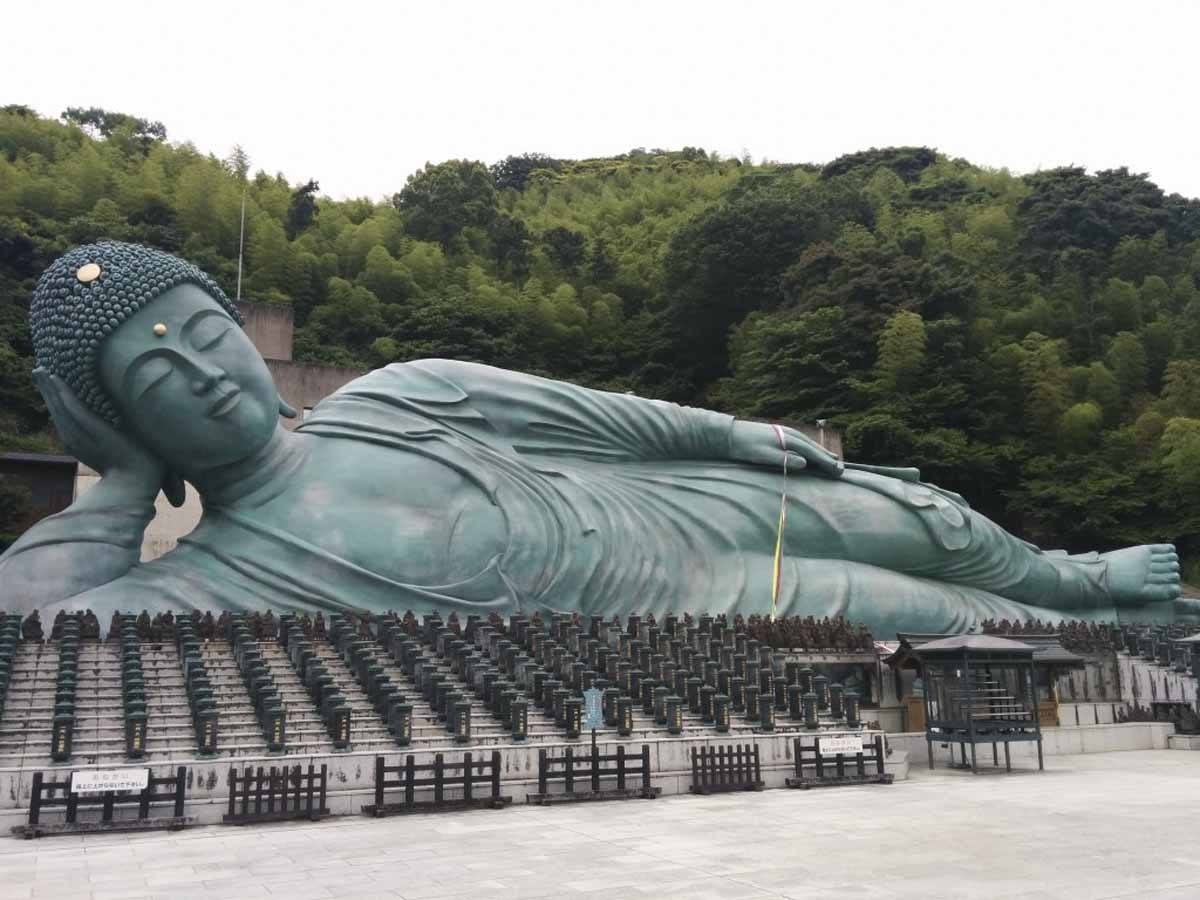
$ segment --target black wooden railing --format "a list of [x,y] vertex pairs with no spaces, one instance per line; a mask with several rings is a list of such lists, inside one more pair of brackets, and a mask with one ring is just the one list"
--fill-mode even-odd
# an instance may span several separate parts
[[[475,808],[500,808],[510,803],[512,798],[500,795],[501,762],[499,751],[494,751],[485,758],[475,758],[470,752],[464,753],[461,762],[447,762],[441,753],[436,754],[433,763],[417,765],[413,755],[407,755],[403,765],[386,766],[384,757],[377,755],[375,769],[375,803],[361,807],[364,813],[378,817],[411,812]],[[403,790],[403,800],[385,803],[387,791]],[[433,792],[433,800],[416,800],[417,790],[426,791],[430,788]],[[447,797],[447,791],[461,792],[461,797]],[[482,793],[475,788],[481,785],[486,787]]]
[[300,766],[264,769],[247,767],[240,776],[236,768],[230,768],[228,777],[229,797],[228,813],[223,816],[223,823],[240,825],[253,823],[297,819],[318,820],[330,814],[326,804],[327,782],[327,765],[322,765],[318,771],[311,763],[305,772]]
[[[96,796],[76,794],[72,790],[72,777],[62,781],[48,781],[40,771],[33,775],[27,825],[14,827],[12,832],[28,839],[51,834],[72,834],[84,832],[180,828],[193,823],[195,818],[184,816],[187,767],[178,767],[174,776],[163,778],[149,777],[146,788],[135,795],[108,791]],[[41,821],[43,810],[65,808],[65,822],[56,824],[46,824]],[[137,805],[136,818],[115,818],[116,804],[135,801]],[[151,818],[151,803],[169,802],[173,804],[171,815]],[[100,809],[100,821],[79,822],[78,815],[81,810],[90,810]]]
[[[527,794],[527,802],[543,805],[558,802],[571,802],[635,798],[652,799],[660,794],[662,789],[651,786],[650,746],[643,744],[639,753],[627,754],[624,745],[618,745],[616,753],[602,755],[594,744],[589,752],[576,754],[573,748],[568,747],[562,756],[552,756],[544,749],[539,750],[538,781],[538,794]],[[563,781],[563,792],[550,792],[550,781]],[[640,779],[640,787],[628,788],[629,779]],[[610,786],[615,778],[616,786]]]
[[852,753],[834,752],[822,748],[822,735],[796,737],[793,744],[794,777],[786,779],[786,786],[805,789],[818,786],[873,783],[891,784],[894,776],[885,772],[885,749],[883,736],[877,733],[872,739],[868,735],[861,751]]
[[703,794],[748,790],[761,791],[764,786],[761,777],[759,746],[755,744],[691,748],[692,776],[691,792]]

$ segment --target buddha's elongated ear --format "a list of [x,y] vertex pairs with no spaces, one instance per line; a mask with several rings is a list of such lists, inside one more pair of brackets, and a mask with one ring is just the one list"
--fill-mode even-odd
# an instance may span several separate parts
[[281,397],[278,398],[279,410],[279,414],[288,419],[295,419],[298,415],[297,411],[292,407]]
[[176,473],[168,471],[164,477],[162,486],[162,490],[168,501],[172,506],[178,508],[183,506],[186,496],[186,488],[183,479]]

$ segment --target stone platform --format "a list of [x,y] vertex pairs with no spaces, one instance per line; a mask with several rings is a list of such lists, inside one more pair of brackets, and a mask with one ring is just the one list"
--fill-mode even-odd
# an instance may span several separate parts
[[1076,898],[1194,898],[1200,895],[1200,861],[1195,852],[1194,809],[1180,799],[1200,795],[1200,768],[1188,753],[1138,751],[1049,758],[1046,773],[986,776],[914,767],[911,779],[888,787],[856,787],[816,792],[784,791],[560,807],[517,806],[493,813],[454,813],[383,820],[352,818],[246,829],[207,827],[184,832],[0,841],[0,900],[39,898],[206,900],[282,897],[292,900],[353,896],[359,900],[430,900],[455,897],[522,898],[814,898],[1019,898],[1025,900]]
[[[263,755],[212,759],[178,758],[166,764],[150,764],[155,777],[172,774],[177,764],[189,767],[187,812],[204,825],[219,822],[228,802],[227,775],[230,766],[329,766],[329,809],[335,815],[358,815],[361,806],[373,802],[374,752],[346,752],[303,756]],[[624,745],[630,753],[645,743],[650,746],[654,785],[666,796],[687,794],[691,783],[690,748],[751,741],[758,745],[762,762],[762,778],[767,788],[781,788],[793,772],[792,743],[795,733],[737,735],[721,741],[714,735],[670,738],[651,732],[634,734]],[[1083,753],[1110,754],[1114,751],[1166,750],[1173,726],[1167,723],[1130,723],[1044,730],[1044,747],[1047,758]],[[590,745],[584,740],[570,743],[542,742],[495,746],[502,756],[502,792],[523,805],[526,794],[536,790],[538,751],[544,748],[557,755],[570,745],[578,754]],[[0,835],[7,835],[11,826],[24,824],[34,770],[63,776],[70,771],[94,767],[84,765],[0,770]],[[891,751],[885,769],[897,782],[928,770],[924,733],[888,735]],[[1014,745],[1012,758],[1017,769],[1037,767],[1033,745]],[[417,764],[432,762],[435,752],[443,752],[449,761],[460,749],[411,750]],[[388,765],[397,765],[408,753],[394,748],[384,753]],[[614,753],[619,742],[602,738],[597,744],[602,753]],[[945,767],[949,751],[934,744],[938,767]],[[980,764],[991,762],[984,747]],[[62,813],[47,813],[54,822]]]
[[[190,768],[186,810],[204,824],[218,823],[228,804],[227,776],[230,766],[247,767],[328,765],[329,779],[328,807],[333,815],[358,815],[362,805],[373,802],[375,752],[345,752],[308,756],[271,755],[209,759],[178,759],[166,764],[150,764],[155,777],[172,774],[176,765]],[[602,754],[614,754],[620,742],[628,753],[639,752],[643,743],[649,745],[654,786],[665,796],[688,793],[691,782],[690,748],[755,743],[759,749],[765,788],[781,788],[793,772],[792,742],[797,733],[738,735],[665,738],[655,733],[635,734],[627,741],[599,740],[597,746]],[[528,793],[536,793],[539,750],[560,756],[569,745],[578,755],[591,750],[587,738],[571,743],[542,742],[481,748],[476,747],[402,751],[394,748],[384,754],[388,765],[399,765],[410,752],[418,765],[431,763],[439,751],[450,761],[470,749],[476,757],[494,749],[501,753],[503,773],[500,791],[522,805]],[[24,824],[33,774],[38,770],[64,779],[67,774],[94,766],[67,766],[0,770],[0,835],[7,835],[11,826]],[[898,781],[908,777],[907,753],[896,749],[886,761],[886,771]],[[60,811],[46,813],[53,821],[62,816]],[[424,799],[427,792],[417,791],[418,799]]]

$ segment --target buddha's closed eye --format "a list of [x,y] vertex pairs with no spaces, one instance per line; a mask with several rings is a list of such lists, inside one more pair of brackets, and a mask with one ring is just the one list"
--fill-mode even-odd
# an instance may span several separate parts
[[162,356],[155,356],[147,359],[136,367],[129,380],[132,397],[139,398],[164,382],[170,375],[174,368],[170,360]]
[[194,324],[189,336],[190,342],[195,349],[203,351],[215,348],[235,326],[227,319],[220,316],[207,316]]

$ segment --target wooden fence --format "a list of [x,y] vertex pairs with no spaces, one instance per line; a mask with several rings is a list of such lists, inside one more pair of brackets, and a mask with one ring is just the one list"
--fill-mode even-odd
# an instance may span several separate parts
[[318,771],[311,763],[305,773],[299,765],[289,768],[270,767],[266,772],[260,765],[256,770],[249,767],[239,776],[236,768],[229,769],[229,807],[223,823],[241,825],[251,823],[297,819],[318,820],[330,814],[326,804],[327,778],[327,766],[323,764]]
[[[436,754],[433,763],[417,765],[414,756],[408,755],[402,765],[386,766],[384,756],[376,756],[375,775],[375,803],[361,807],[364,813],[378,817],[412,812],[475,808],[500,808],[512,802],[511,798],[500,795],[501,759],[499,751],[493,751],[486,759],[476,758],[469,752],[464,753],[461,762],[447,762],[441,753]],[[385,792],[403,790],[403,800],[385,803]],[[416,800],[417,789],[424,790],[433,789],[433,800]],[[481,794],[476,791],[477,785],[486,785],[486,790]],[[457,797],[447,797],[447,791],[462,793]]]
[[760,756],[757,744],[691,748],[692,774],[691,792],[702,794],[747,790],[762,791],[764,786],[761,777]]
[[[614,754],[601,754],[594,744],[589,753],[576,756],[573,748],[567,747],[563,756],[551,756],[545,749],[539,750],[538,781],[538,794],[527,794],[527,802],[544,805],[549,803],[641,798],[652,799],[661,793],[661,789],[651,786],[650,745],[643,744],[639,753],[633,755],[627,754],[624,746],[619,745]],[[549,781],[561,779],[564,784],[563,792],[551,793]],[[637,788],[629,788],[626,781],[631,778],[638,778],[642,784]],[[602,781],[612,781],[615,777],[616,787],[602,788]],[[577,790],[580,781],[588,786],[585,790]]]
[[[27,825],[14,827],[11,832],[29,839],[49,835],[93,832],[168,829],[178,829],[194,823],[195,818],[184,816],[187,767],[178,767],[174,776],[163,778],[149,778],[146,788],[136,794],[108,791],[98,795],[81,795],[72,791],[72,777],[62,781],[48,781],[40,771],[33,775]],[[65,808],[65,822],[48,824],[40,821],[43,810]],[[173,815],[151,818],[151,803],[172,802]],[[137,801],[136,818],[116,818],[116,807]],[[79,821],[79,811],[92,811],[100,809],[100,821]]]

